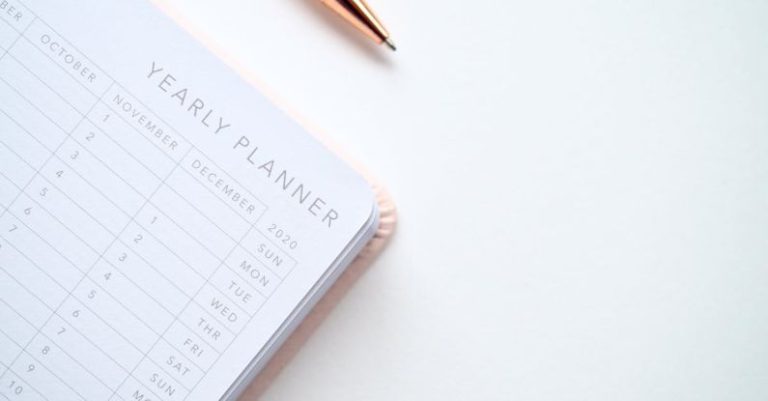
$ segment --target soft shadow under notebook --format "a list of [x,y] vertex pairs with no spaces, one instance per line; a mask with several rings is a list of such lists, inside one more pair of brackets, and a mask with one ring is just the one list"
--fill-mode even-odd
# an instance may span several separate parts
[[0,400],[121,400],[125,401],[234,399],[250,385],[249,398],[260,392],[385,243],[395,222],[394,207],[383,192],[152,5],[142,1],[109,1],[1,0],[0,5]]

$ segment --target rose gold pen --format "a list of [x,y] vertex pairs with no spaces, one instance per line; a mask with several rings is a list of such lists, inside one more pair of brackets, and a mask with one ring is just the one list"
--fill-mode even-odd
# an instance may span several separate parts
[[396,48],[390,37],[388,32],[381,23],[376,15],[368,5],[365,0],[321,0],[321,2],[331,9],[364,34],[379,44],[385,43],[393,52]]

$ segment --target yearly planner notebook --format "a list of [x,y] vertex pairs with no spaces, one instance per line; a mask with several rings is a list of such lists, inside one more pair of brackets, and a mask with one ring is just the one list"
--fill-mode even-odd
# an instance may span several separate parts
[[148,2],[134,1],[0,0],[0,400],[170,401],[234,399],[377,230],[377,202],[367,181]]

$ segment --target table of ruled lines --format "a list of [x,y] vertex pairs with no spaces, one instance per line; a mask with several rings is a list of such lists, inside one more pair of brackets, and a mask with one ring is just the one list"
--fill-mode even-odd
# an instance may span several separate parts
[[296,265],[286,249],[273,244],[255,225],[268,207],[142,103],[54,29],[19,2],[0,0],[0,400],[121,400],[125,401],[184,400],[244,327]]

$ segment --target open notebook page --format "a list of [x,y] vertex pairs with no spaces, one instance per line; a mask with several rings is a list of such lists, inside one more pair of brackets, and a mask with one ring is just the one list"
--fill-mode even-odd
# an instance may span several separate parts
[[221,398],[266,347],[329,270],[338,267],[341,257],[369,235],[376,204],[368,183],[150,4],[138,1],[0,0],[0,400],[211,400]]

